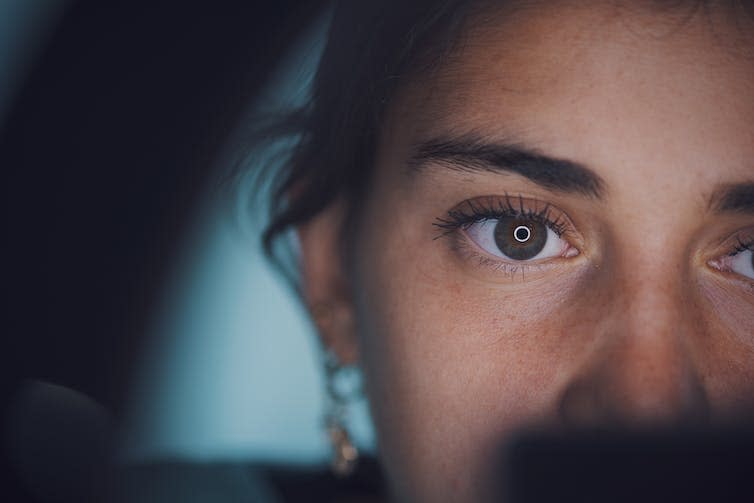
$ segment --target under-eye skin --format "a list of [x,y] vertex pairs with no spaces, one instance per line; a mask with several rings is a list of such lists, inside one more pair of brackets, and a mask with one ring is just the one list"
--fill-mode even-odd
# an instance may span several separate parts
[[521,196],[483,196],[464,201],[437,219],[434,225],[441,231],[438,237],[450,237],[453,249],[465,259],[475,261],[477,265],[489,267],[508,274],[523,273],[532,268],[540,270],[557,260],[576,256],[580,251],[568,240],[576,231],[564,212],[549,204]]
[[748,282],[750,287],[754,286],[754,228],[742,234],[734,235],[731,239],[727,240],[724,246],[726,251],[723,255],[709,261],[709,266],[734,278]]

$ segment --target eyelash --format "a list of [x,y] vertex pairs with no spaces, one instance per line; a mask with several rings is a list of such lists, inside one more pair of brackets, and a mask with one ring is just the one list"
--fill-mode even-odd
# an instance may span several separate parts
[[753,294],[754,292],[754,280],[751,276],[744,272],[737,271],[733,262],[736,256],[748,251],[754,253],[754,236],[749,236],[743,237],[740,235],[735,238],[735,243],[728,245],[730,251],[707,263],[714,269],[725,273],[734,274],[738,279],[747,282]]
[[[459,207],[449,210],[445,218],[438,217],[433,225],[442,231],[435,239],[451,234],[460,229],[465,230],[475,223],[508,217],[522,217],[546,225],[560,237],[566,232],[568,228],[563,216],[559,215],[555,219],[551,216],[552,208],[547,202],[541,210],[530,209],[524,206],[524,198],[520,195],[515,198],[507,194],[502,197],[486,197],[466,201]],[[517,203],[518,209],[513,205]]]
[[734,256],[745,251],[754,251],[754,238],[752,238],[747,242],[744,241],[739,237],[736,245],[733,250],[729,254],[729,256]]
[[504,196],[488,196],[467,200],[447,212],[444,217],[438,217],[433,224],[440,232],[434,239],[445,237],[453,238],[453,246],[459,252],[464,254],[466,258],[478,261],[478,265],[513,277],[520,273],[523,280],[528,271],[541,269],[546,266],[545,262],[509,262],[480,253],[470,242],[468,237],[462,236],[458,231],[466,231],[473,225],[488,220],[493,220],[509,217],[519,217],[543,224],[553,231],[559,238],[568,233],[571,229],[564,214],[557,211],[548,203],[543,203],[533,199],[505,194]]

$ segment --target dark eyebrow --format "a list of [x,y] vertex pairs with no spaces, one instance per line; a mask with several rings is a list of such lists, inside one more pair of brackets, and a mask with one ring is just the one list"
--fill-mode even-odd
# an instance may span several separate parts
[[741,183],[739,184],[727,185],[716,191],[711,198],[711,207],[718,212],[754,214],[754,183]]
[[472,138],[461,138],[457,139],[435,139],[418,144],[409,160],[409,167],[414,171],[419,171],[432,164],[438,164],[451,169],[470,171],[506,172],[518,174],[547,189],[601,198],[604,188],[604,182],[596,173],[581,164],[567,160],[549,157],[535,150],[524,147],[518,144],[488,143]]

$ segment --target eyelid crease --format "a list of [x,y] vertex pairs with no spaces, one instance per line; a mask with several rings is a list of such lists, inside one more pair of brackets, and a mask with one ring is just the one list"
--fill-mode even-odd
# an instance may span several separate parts
[[746,250],[750,250],[754,249],[754,227],[739,230],[730,235],[720,242],[715,251],[716,256],[731,256]]
[[745,251],[754,251],[754,237],[747,241],[742,240],[739,236],[738,243],[734,249],[729,255],[733,256]]

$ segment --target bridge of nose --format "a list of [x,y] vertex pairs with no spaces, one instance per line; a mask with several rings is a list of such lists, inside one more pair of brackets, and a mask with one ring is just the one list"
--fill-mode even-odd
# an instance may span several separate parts
[[600,309],[603,317],[594,332],[592,343],[583,361],[563,390],[559,405],[561,417],[567,422],[587,425],[593,423],[660,423],[702,418],[708,416],[708,406],[696,359],[697,345],[705,344],[706,325],[693,286],[693,271],[686,256],[675,247],[664,244],[660,239],[648,239],[646,246],[633,253],[616,253],[608,267],[601,268],[604,277],[596,282],[596,288],[605,302],[592,308]]

